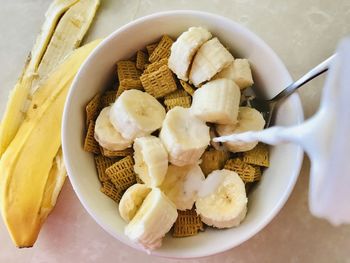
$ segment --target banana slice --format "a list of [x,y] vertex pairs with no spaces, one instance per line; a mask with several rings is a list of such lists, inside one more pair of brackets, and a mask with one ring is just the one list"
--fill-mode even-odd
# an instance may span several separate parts
[[205,177],[201,169],[198,164],[194,164],[181,167],[170,165],[164,181],[160,188],[166,195],[175,205],[178,210],[192,209],[194,203],[197,197],[197,194],[199,190],[199,187],[205,179]]
[[247,210],[247,204],[248,200],[246,195],[245,186],[242,180],[238,175],[238,174],[232,171],[223,169],[224,170],[217,170],[210,173],[206,179],[205,186],[203,186],[199,194],[200,195],[195,203],[196,207],[196,212],[201,216],[201,220],[206,224],[218,228],[228,228],[238,226],[245,217]]
[[[219,135],[222,136],[233,134],[236,134],[248,131],[256,131],[263,130],[265,125],[265,120],[260,112],[253,108],[247,107],[240,107],[238,115],[238,123],[231,125],[217,125],[216,129]],[[225,142],[224,144],[230,151],[235,152],[241,152],[248,151],[254,148],[259,142],[245,143],[247,142]]]
[[126,190],[121,199],[119,205],[119,211],[120,215],[126,222],[130,222],[134,217],[141,206],[143,202],[152,189],[143,184],[134,184]]
[[249,61],[246,59],[235,59],[234,62],[222,70],[213,77],[213,79],[226,78],[233,80],[240,88],[242,90],[249,87],[253,85],[254,83],[250,66]]
[[166,174],[168,167],[168,154],[163,145],[160,139],[154,136],[145,136],[147,137],[136,138],[134,142],[134,156],[135,162],[134,169],[141,179],[145,184],[151,187],[156,187],[162,184]]
[[231,64],[234,60],[233,56],[230,53],[220,42],[217,38],[213,38],[202,45],[195,56],[192,64],[189,76],[190,82],[194,84],[197,87],[202,83],[211,79],[213,76],[224,68]]
[[209,128],[205,123],[191,114],[189,109],[177,106],[168,111],[164,120],[162,129],[161,129],[159,137],[162,141],[169,154],[169,160],[173,165],[182,166],[195,163],[198,161],[208,145],[210,141]]
[[111,106],[110,106],[103,109],[96,120],[95,127],[94,136],[97,142],[104,148],[113,151],[118,151],[123,150],[131,146],[133,141],[123,138],[121,134],[115,129],[111,123],[109,118],[110,114]]
[[226,79],[216,79],[218,80],[213,80],[207,83],[200,88],[196,90],[193,96],[193,101],[190,109],[193,114],[200,119],[206,122],[209,122],[223,124],[231,124],[236,123],[237,119],[240,100],[241,93],[239,88],[232,80]]
[[187,81],[188,79],[189,68],[192,61],[194,55],[203,43],[210,39],[212,35],[209,31],[201,27],[190,27],[187,31],[181,34],[173,44],[171,48],[171,52],[168,63],[168,67],[176,74],[178,78]]
[[126,139],[134,140],[135,138],[145,136],[160,128],[165,117],[165,109],[156,99],[147,93],[137,90],[132,89],[123,92],[112,106],[110,114],[110,120],[112,124],[122,135]]
[[155,249],[161,246],[162,242],[162,239],[165,235],[169,231],[176,220],[178,215],[175,205],[157,188],[153,188],[151,192],[147,196],[134,217],[125,228],[125,235],[129,237],[132,241],[140,243],[145,249]]

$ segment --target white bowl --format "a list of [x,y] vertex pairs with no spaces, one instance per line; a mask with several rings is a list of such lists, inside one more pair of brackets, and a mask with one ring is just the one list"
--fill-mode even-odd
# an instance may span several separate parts
[[[242,26],[226,18],[207,13],[192,11],[174,11],[154,14],[141,18],[122,27],[106,38],[92,53],[81,68],[74,81],[65,106],[62,130],[62,138],[64,157],[69,177],[75,191],[84,207],[100,226],[123,243],[135,248],[141,248],[127,239],[124,233],[125,222],[120,217],[115,203],[99,191],[100,187],[92,154],[83,151],[83,145],[85,126],[85,117],[84,110],[87,103],[96,93],[103,90],[107,87],[116,71],[116,61],[128,58],[138,50],[159,39],[161,35],[166,34],[175,37],[192,26],[203,26],[212,32],[216,36],[238,57],[248,58],[252,65],[256,86],[271,95],[275,94],[292,81],[286,67],[277,56],[262,40]],[[162,247],[151,253],[161,257],[182,258],[188,258],[208,256],[230,249],[249,239],[267,225],[280,210],[288,198],[293,188],[300,170],[303,154],[299,147],[292,145],[281,145],[271,149],[271,166],[264,173],[263,178],[249,195],[248,215],[244,221],[239,227],[225,230],[217,230],[209,228],[204,232],[192,237],[184,238],[172,238],[169,234],[164,238]],[[294,94],[285,102],[279,110],[276,123],[280,125],[291,125],[299,123],[304,119],[301,105],[298,95]]]

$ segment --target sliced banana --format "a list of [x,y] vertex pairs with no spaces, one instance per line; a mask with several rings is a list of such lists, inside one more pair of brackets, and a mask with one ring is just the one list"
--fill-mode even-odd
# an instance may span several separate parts
[[[222,136],[233,134],[236,134],[249,131],[256,131],[263,130],[265,125],[265,121],[261,113],[254,108],[246,107],[240,107],[238,115],[238,123],[231,125],[217,125],[216,129],[219,135]],[[254,148],[258,143],[257,141],[252,143],[240,142],[224,142],[224,146],[226,146],[230,151],[235,152],[241,152],[248,151]]]
[[134,169],[136,173],[145,184],[151,187],[156,187],[162,184],[168,169],[168,154],[162,143],[160,139],[154,136],[145,136],[147,137],[136,138],[134,142],[134,158],[135,162]]
[[218,228],[228,228],[238,226],[243,219],[245,218],[247,210],[247,204],[248,200],[246,195],[245,186],[242,180],[238,175],[238,174],[232,171],[223,169],[214,171],[207,176],[206,181],[210,182],[210,191],[201,191],[200,195],[195,203],[196,207],[196,212],[200,215],[201,219],[205,224]]
[[161,246],[163,236],[169,231],[176,220],[178,215],[175,205],[158,188],[153,188],[151,192],[146,197],[137,213],[125,228],[125,235],[129,237],[131,240],[140,244],[147,249],[155,249]]
[[201,27],[190,27],[187,31],[181,34],[173,44],[171,48],[171,52],[168,63],[169,68],[176,74],[179,79],[186,81],[188,80],[189,68],[192,61],[193,57],[202,44],[211,38],[211,33],[207,30]]
[[241,93],[239,88],[232,80],[226,79],[216,79],[218,80],[213,80],[205,84],[200,88],[195,91],[191,107],[191,112],[197,117],[205,122],[209,122],[223,124],[231,124],[236,123],[237,119],[240,100]]
[[131,89],[123,92],[112,106],[110,114],[110,119],[113,126],[121,133],[124,138],[133,140],[134,138],[145,136],[150,134],[161,127],[166,113],[164,107],[153,97],[147,93],[139,90]]
[[134,184],[126,190],[121,199],[119,205],[119,211],[120,215],[126,222],[130,222],[134,217],[141,206],[143,202],[147,196],[151,191],[151,188],[150,188],[143,184]]
[[131,146],[133,140],[123,138],[121,134],[114,128],[110,121],[110,114],[111,106],[110,106],[103,109],[100,113],[96,120],[94,134],[96,141],[104,148],[113,151],[118,151],[123,150]]
[[254,83],[250,66],[249,61],[246,59],[235,59],[231,64],[223,69],[213,77],[213,79],[226,78],[233,80],[240,88],[241,90],[249,87],[253,85]]
[[166,195],[175,205],[178,210],[192,209],[192,208],[197,197],[197,195],[200,186],[205,179],[205,177],[201,169],[198,164],[189,165],[180,167],[174,165],[170,165],[164,181],[160,188]]
[[191,114],[189,109],[177,106],[167,112],[159,137],[162,141],[169,154],[169,160],[173,165],[182,166],[196,163],[200,158],[210,141],[209,128],[204,122]]
[[223,46],[217,38],[213,38],[202,45],[194,57],[189,76],[190,82],[194,84],[197,87],[202,83],[209,80],[217,73],[234,61],[234,59],[230,52]]

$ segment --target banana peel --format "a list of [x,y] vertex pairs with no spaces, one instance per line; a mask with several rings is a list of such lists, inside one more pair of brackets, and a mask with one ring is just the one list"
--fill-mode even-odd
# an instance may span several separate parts
[[99,0],[54,0],[46,13],[46,19],[42,27],[41,31],[29,56],[21,77],[18,81],[10,95],[9,99],[0,128],[0,158],[16,134],[27,113],[28,107],[35,92],[41,87],[40,82],[44,80],[52,70],[60,64],[64,59],[68,55],[76,48],[78,47],[90,26],[101,1]]
[[29,56],[28,57],[21,75],[9,97],[9,99],[0,128],[0,158],[16,134],[25,116],[25,112],[26,104],[33,81],[36,76],[35,72],[36,72],[41,60],[58,22],[61,17],[71,6],[75,4],[78,0],[55,0],[49,7],[48,11],[46,13],[46,19],[41,29],[41,32],[37,38],[33,48]]
[[61,18],[55,30],[39,65],[36,76],[32,84],[31,95],[36,91],[39,86],[36,85],[49,74],[58,64],[62,62],[67,55],[79,46],[88,29],[94,17],[99,5],[99,0],[80,0],[68,9],[66,13]]
[[[13,140],[7,148],[0,161],[0,205],[2,217],[14,243],[19,247],[31,247],[35,243],[41,227],[57,198],[64,176],[58,176],[62,164],[55,159],[60,150],[61,120],[66,96],[72,81],[80,66],[93,49],[99,44],[99,39],[76,50],[42,82],[42,92],[34,94],[33,100],[30,106],[32,113],[25,118]],[[51,92],[50,97],[46,96],[49,90]],[[54,166],[52,160],[56,160]]]

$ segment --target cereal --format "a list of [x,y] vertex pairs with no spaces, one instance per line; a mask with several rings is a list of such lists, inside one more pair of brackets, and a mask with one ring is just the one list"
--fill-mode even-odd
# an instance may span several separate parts
[[170,69],[166,66],[162,66],[160,69],[154,72],[147,74],[143,74],[141,77],[141,81],[145,91],[156,98],[164,97],[166,95],[176,90],[178,88],[177,87],[173,74]]
[[113,160],[109,158],[107,158],[101,155],[97,155],[93,158],[95,159],[95,164],[97,169],[98,175],[100,182],[104,182],[109,180],[109,178],[105,172],[107,168],[113,164]]
[[167,65],[168,65],[168,58],[164,58],[158,61],[148,65],[146,69],[144,70],[143,74],[146,74],[154,72],[161,68],[162,66]]
[[84,147],[83,147],[85,151],[97,154],[101,153],[100,152],[100,150],[98,142],[95,140],[94,135],[94,131],[95,125],[94,121],[90,121],[89,123],[87,132],[84,143]]
[[135,62],[126,60],[122,60],[117,63],[117,70],[118,78],[120,82],[125,79],[139,79],[141,73],[136,67],[136,66]]
[[243,161],[247,163],[265,167],[269,167],[269,150],[267,145],[262,143],[259,143],[256,147],[249,151],[243,153]]
[[261,172],[259,173],[254,166],[251,165],[246,163],[239,158],[235,158],[227,161],[224,167],[226,169],[234,171],[238,174],[245,183],[248,183],[257,181],[261,179]]
[[182,80],[180,80],[180,83],[181,85],[184,89],[189,95],[193,96],[193,95],[195,91],[195,90],[190,84]]
[[188,97],[188,96],[187,92],[181,89],[170,93],[164,97],[165,100],[169,99],[173,99],[181,97]]
[[136,179],[133,167],[134,166],[134,162],[132,156],[128,156],[118,161],[108,168],[106,169],[106,173],[107,175],[113,183],[118,189],[125,190],[132,185],[136,183]]
[[141,90],[143,88],[142,85],[141,81],[138,77],[138,79],[125,79],[121,81],[119,87],[122,86],[123,86],[124,91],[125,90],[132,89],[137,89]]
[[146,48],[149,56],[151,56],[151,55],[155,49],[158,45],[158,43],[152,43],[154,44],[147,45]]
[[164,102],[164,103],[166,106],[167,112],[176,106],[180,106],[185,108],[189,108],[191,105],[191,97],[189,96],[185,96],[183,97],[173,98],[169,99],[165,99]]
[[133,154],[133,150],[132,148],[128,148],[123,150],[117,151],[113,151],[100,147],[101,152],[103,156],[111,158],[119,157],[123,157],[128,156]]
[[144,52],[139,50],[138,52],[137,50],[136,57],[136,68],[142,71],[146,68],[146,64],[148,63],[148,58],[149,58],[148,54],[147,54]]
[[227,151],[215,150],[216,149],[211,149],[204,152],[201,158],[202,162],[201,162],[200,166],[205,176],[206,176],[215,170],[219,170],[223,169],[226,162],[229,159],[230,155]]
[[87,104],[86,109],[86,123],[87,125],[91,122],[89,121],[95,121],[100,111],[101,94],[99,93],[93,97],[93,99]]
[[167,58],[170,56],[171,48],[173,41],[169,36],[165,35],[164,35],[157,46],[151,54],[149,58],[149,61],[152,63],[160,60],[163,58]]
[[115,90],[111,90],[106,92],[101,96],[100,104],[102,109],[109,106],[115,102],[117,95]]
[[123,193],[123,191],[119,189],[117,189],[113,183],[109,181],[106,181],[102,183],[102,187],[100,188],[101,192],[108,196],[109,197],[116,202],[119,203],[122,197]]
[[199,230],[203,231],[204,230],[202,221],[201,220],[194,209],[190,210],[188,210],[182,211],[178,210],[178,217],[174,225],[173,230],[173,237],[183,237],[192,236],[198,234]]

